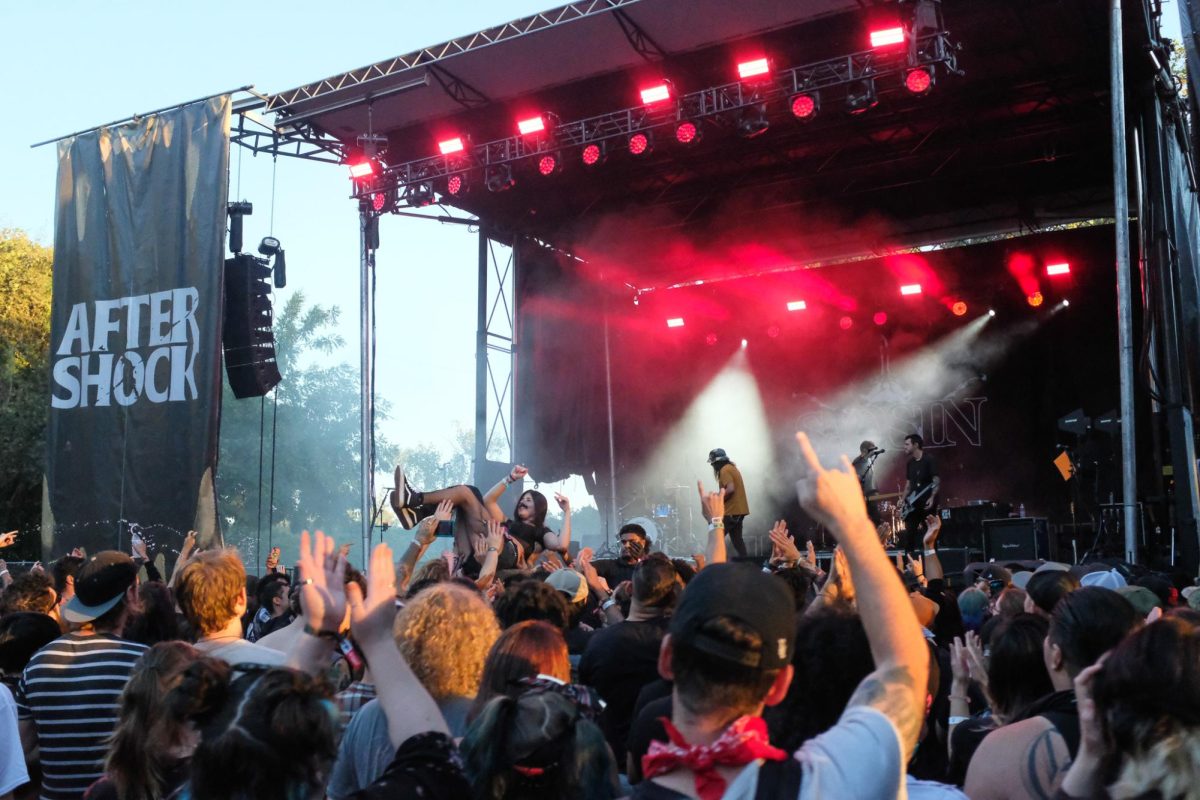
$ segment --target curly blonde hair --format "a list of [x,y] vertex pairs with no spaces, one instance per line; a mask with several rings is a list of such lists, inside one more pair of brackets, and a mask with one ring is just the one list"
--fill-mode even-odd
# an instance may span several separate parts
[[452,696],[473,697],[477,694],[488,653],[501,632],[493,610],[478,593],[464,586],[452,583],[442,583],[423,590],[397,614],[394,630],[397,646],[416,675],[436,701]]

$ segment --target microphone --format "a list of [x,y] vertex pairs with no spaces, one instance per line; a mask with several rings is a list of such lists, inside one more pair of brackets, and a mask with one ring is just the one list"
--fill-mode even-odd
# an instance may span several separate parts
[[884,453],[887,451],[884,449],[877,448],[871,453],[874,455],[879,455]]

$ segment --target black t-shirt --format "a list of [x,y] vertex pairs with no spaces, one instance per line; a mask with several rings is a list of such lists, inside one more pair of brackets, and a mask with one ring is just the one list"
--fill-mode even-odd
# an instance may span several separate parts
[[427,732],[410,737],[398,749],[393,760],[382,776],[367,788],[350,795],[351,800],[384,800],[458,800],[471,796],[471,788],[462,770],[461,761],[453,742],[443,733]]
[[673,709],[673,698],[671,694],[667,695],[650,701],[640,708],[631,727],[628,743],[628,756],[634,760],[634,771],[629,774],[631,783],[635,784],[641,780],[641,759],[648,751],[651,741],[669,741],[661,718],[671,719]]
[[619,768],[624,772],[626,747],[637,697],[642,687],[658,678],[657,664],[660,647],[668,622],[665,618],[650,621],[622,622],[596,632],[591,638],[580,662],[579,677],[581,683],[596,689],[607,704],[598,721],[615,755]]
[[910,482],[912,491],[920,491],[930,484],[937,475],[936,464],[930,455],[923,454],[921,460],[910,459],[906,467],[906,478]]
[[543,526],[540,530],[532,525],[509,520],[505,524],[509,536],[520,541],[524,549],[524,554],[526,558],[532,555],[538,545],[545,548],[544,540],[545,534],[553,532],[548,528]]
[[620,583],[631,580],[638,562],[630,562],[619,558],[594,561],[593,564],[599,576],[605,579],[610,589],[615,590]]

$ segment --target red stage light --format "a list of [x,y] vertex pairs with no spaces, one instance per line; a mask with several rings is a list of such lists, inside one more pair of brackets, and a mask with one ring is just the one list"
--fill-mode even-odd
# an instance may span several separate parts
[[628,144],[629,152],[634,155],[640,155],[644,154],[650,150],[650,142],[649,137],[646,133],[638,132],[629,137]]
[[538,171],[543,176],[548,176],[552,175],[558,170],[559,164],[558,158],[552,154],[545,154],[538,161]]
[[1043,304],[1044,298],[1041,292],[1037,291],[1028,295],[1026,299],[1028,304],[1032,307],[1038,307]]
[[539,116],[518,121],[518,130],[521,135],[528,135],[545,131],[545,122],[542,116]]
[[764,57],[753,60],[739,63],[738,68],[739,78],[743,80],[753,77],[767,75],[770,70],[768,59]]
[[1070,264],[1066,262],[1058,262],[1060,263],[1046,264],[1046,272],[1047,276],[1058,276],[1070,274]]
[[922,293],[922,288],[920,284],[908,284],[900,286],[900,292],[902,296],[907,296],[918,295]]
[[806,309],[806,301],[802,300],[798,300],[794,301],[789,301],[786,305],[787,311],[797,311]]
[[368,160],[349,165],[350,173],[352,179],[357,179],[367,177],[374,174],[374,165],[372,161]]
[[817,100],[815,95],[807,94],[798,94],[792,97],[790,106],[792,114],[798,119],[806,121],[813,119],[816,115],[818,108]]
[[905,86],[911,93],[919,95],[927,93],[931,90],[933,83],[933,78],[927,68],[916,68],[908,71],[905,76]]
[[667,318],[666,323],[668,328],[678,328],[684,326],[684,318]]
[[695,123],[691,121],[683,121],[676,126],[675,131],[675,137],[678,142],[682,144],[689,144],[697,140],[699,132]]
[[706,336],[705,341],[708,346],[714,346],[718,340],[718,336],[713,332],[709,332]]
[[600,145],[593,143],[584,147],[581,153],[581,160],[587,166],[593,166],[600,162],[603,153]]
[[669,83],[663,82],[653,86],[647,87],[640,90],[641,99],[643,104],[649,105],[671,99],[671,93]]
[[449,177],[447,181],[447,193],[454,196],[460,195],[465,187],[465,181],[462,175],[455,174]]
[[853,325],[853,319],[849,316],[842,316],[839,321],[839,325],[842,330],[849,330]]
[[870,42],[872,48],[884,47],[904,43],[905,39],[904,29],[899,26],[880,29],[870,31]]
[[882,311],[877,311],[873,316],[873,322],[878,326],[882,326],[886,324],[888,320],[888,315]]
[[442,155],[448,155],[462,151],[466,148],[461,137],[455,137],[450,139],[439,141],[439,150]]
[[768,337],[773,338],[777,338],[780,334],[780,329],[778,325],[772,325],[768,327],[767,332]]
[[372,206],[375,212],[382,211],[387,202],[387,198],[386,193],[380,192],[372,194]]
[[951,307],[952,313],[956,316],[963,316],[967,313],[968,307],[966,303],[962,301],[956,301]]

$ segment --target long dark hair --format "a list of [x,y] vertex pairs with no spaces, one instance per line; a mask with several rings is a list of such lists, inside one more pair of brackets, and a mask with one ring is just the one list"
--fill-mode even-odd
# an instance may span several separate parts
[[517,508],[525,495],[530,495],[534,503],[534,516],[526,522],[539,532],[545,529],[545,521],[548,510],[548,502],[546,497],[541,493],[535,490],[525,490],[518,498],[513,510],[512,519],[516,522],[520,523],[517,514]]
[[711,465],[713,469],[715,477],[719,479],[721,469],[726,465],[736,466],[736,464],[726,457],[713,461]]
[[195,721],[203,737],[192,758],[191,796],[213,800],[289,800],[310,795],[324,786],[329,766],[337,755],[335,709],[325,683],[297,671],[282,668],[252,669],[231,682],[229,672],[193,671],[195,665],[186,672],[184,681],[173,695],[181,711]]
[[599,728],[582,714],[574,703],[556,692],[534,690],[515,698],[503,695],[493,698],[470,727],[461,747],[466,772],[475,800],[548,800],[568,797],[583,800],[610,800],[620,795],[615,760]]
[[164,709],[166,698],[181,682],[187,669],[209,670],[213,662],[190,645],[181,641],[166,641],[154,645],[139,659],[121,695],[117,726],[111,738],[105,770],[123,800],[150,800],[161,796],[172,788],[165,784],[174,759],[169,751],[182,743],[186,724],[182,715]]

